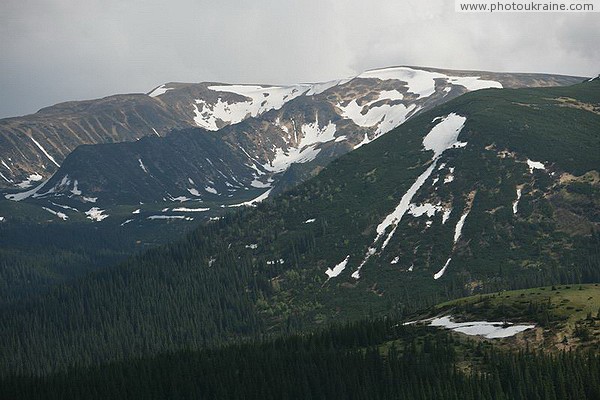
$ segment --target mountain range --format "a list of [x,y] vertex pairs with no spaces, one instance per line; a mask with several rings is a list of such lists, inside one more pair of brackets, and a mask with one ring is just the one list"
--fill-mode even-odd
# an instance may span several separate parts
[[[212,133],[195,128],[129,143],[78,147],[45,185],[31,193],[23,206],[48,196],[76,199],[98,195],[96,201],[137,201],[146,186],[141,185],[125,197],[109,190],[113,181],[133,168],[138,177],[154,175],[187,184],[178,193],[171,185],[160,194],[171,202],[185,190],[221,210],[225,204],[219,197],[230,185],[251,190],[253,180],[263,201],[255,207],[236,207],[214,220],[203,223],[182,239],[137,255],[121,263],[59,286],[21,305],[0,309],[1,373],[43,374],[77,365],[90,365],[313,329],[367,316],[405,315],[447,299],[493,291],[565,283],[600,281],[600,151],[600,79],[559,87],[501,89],[482,74],[479,78],[429,78],[404,81],[404,90],[387,86],[367,100],[350,91],[342,101],[334,92],[350,82],[337,84],[318,94],[334,100],[318,109],[318,125],[313,125],[315,140],[300,148],[295,133],[288,125],[288,143],[278,130],[260,152],[258,144],[226,169],[226,147],[249,136],[230,133],[268,120],[291,121],[302,127],[317,121],[311,98],[299,96],[285,104],[296,107],[315,119],[285,119],[286,107],[275,108]],[[328,146],[347,150],[324,161],[319,173],[271,198],[264,195],[292,172],[276,168],[294,155],[312,154],[310,162],[292,164],[315,165]],[[77,175],[97,147],[102,158],[120,166],[92,186]],[[152,151],[181,159],[191,153],[210,159],[199,170],[214,174],[203,181],[200,175],[176,177],[186,169],[177,170]],[[462,80],[487,87],[429,106],[428,100],[443,99],[448,84]],[[408,70],[403,67],[376,71],[355,83],[386,85]],[[395,109],[364,130],[360,130],[360,118],[383,109]],[[358,131],[353,137],[326,109]],[[246,165],[249,175],[239,175],[234,165]],[[196,103],[200,116],[206,108],[205,103]],[[395,128],[399,115],[407,120]],[[199,197],[187,189],[207,192]],[[135,204],[137,216],[145,205]],[[159,143],[169,143],[168,150],[160,149]],[[131,217],[133,205],[123,212]],[[404,103],[411,96],[414,105]],[[219,120],[203,119],[208,124]]]
[[[445,70],[411,67],[393,67],[368,71],[351,78],[316,84],[300,84],[283,86],[206,83],[196,84],[170,83],[159,86],[147,94],[117,95],[98,100],[65,103],[43,109],[34,115],[0,120],[0,185],[8,189],[7,199],[21,200],[29,197],[65,201],[69,207],[80,208],[93,201],[104,207],[120,204],[161,203],[177,201],[212,202],[218,205],[237,204],[275,194],[316,174],[332,160],[381,136],[410,118],[471,90],[486,88],[509,88],[564,85],[580,82],[584,78],[538,74],[517,74]],[[58,210],[46,202],[45,206],[69,216],[69,209]]]

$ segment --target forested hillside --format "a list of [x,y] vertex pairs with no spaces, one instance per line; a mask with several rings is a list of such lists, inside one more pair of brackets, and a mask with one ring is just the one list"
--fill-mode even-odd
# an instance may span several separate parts
[[531,351],[507,352],[487,343],[469,341],[452,334],[423,327],[403,326],[390,320],[375,320],[336,326],[316,334],[289,337],[272,341],[233,345],[218,349],[195,352],[185,351],[89,368],[77,369],[43,378],[20,377],[0,379],[2,399],[199,399],[299,399],[341,399],[487,400],[510,399],[571,400],[597,399],[600,395],[600,358],[597,352],[578,352],[547,354]]
[[0,311],[0,363],[3,375],[18,373],[46,374],[66,369],[71,365],[90,365],[186,349],[325,326],[341,320],[357,320],[369,315],[403,315],[446,299],[504,289],[556,284],[600,281],[599,186],[600,80],[568,87],[508,90],[484,90],[467,94],[419,116],[377,140],[334,161],[315,178],[256,208],[235,211],[194,231],[185,240],[150,251],[70,285],[64,285],[36,301]]

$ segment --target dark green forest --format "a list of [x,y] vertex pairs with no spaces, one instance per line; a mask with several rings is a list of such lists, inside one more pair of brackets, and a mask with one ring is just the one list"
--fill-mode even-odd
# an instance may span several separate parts
[[444,332],[425,327],[403,326],[386,319],[338,325],[316,334],[288,337],[270,341],[231,345],[221,348],[196,352],[184,351],[149,358],[79,369],[74,369],[42,378],[6,377],[0,381],[0,390],[2,399],[219,399],[338,399],[485,400],[516,399],[579,400],[600,398],[600,357],[598,353],[565,352],[551,355],[527,350],[511,352],[496,349],[492,345],[465,341]]

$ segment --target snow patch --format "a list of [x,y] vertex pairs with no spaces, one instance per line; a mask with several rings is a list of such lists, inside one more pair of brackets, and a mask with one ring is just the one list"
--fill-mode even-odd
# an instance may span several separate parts
[[258,248],[258,244],[254,243],[253,244],[247,245],[245,245],[245,248],[252,249],[253,249],[253,250]]
[[140,158],[138,158],[139,165],[142,170],[146,173],[148,173],[148,171],[143,163],[142,159]]
[[252,200],[245,202],[237,204],[232,205],[228,205],[227,207],[231,207],[250,206],[255,206],[255,204],[259,203],[267,199],[272,189],[269,189],[259,196]]
[[46,207],[42,207],[43,209],[60,218],[66,221],[68,218],[69,217],[65,214],[61,212],[57,212],[51,209]]
[[172,88],[167,88],[164,84],[151,91],[153,92],[148,93],[148,96],[152,97],[156,97],[161,95],[167,92],[168,91],[174,89]]
[[73,188],[71,189],[71,193],[76,196],[78,196],[82,195],[82,191],[78,189],[78,181],[76,180],[74,180]]
[[313,219],[308,219],[303,223],[305,224],[312,223],[316,221],[316,219],[312,218]]
[[131,219],[129,219],[120,224],[121,227],[135,220]]
[[453,240],[455,245],[457,242],[461,236],[463,227],[466,219],[470,211],[471,210],[466,210],[463,214],[457,223],[455,229],[454,236]]
[[434,279],[436,280],[442,277],[444,274],[446,270],[452,259],[450,256],[446,262],[444,266],[435,274],[434,275]]
[[205,191],[216,195],[217,194],[218,194],[217,190],[214,188],[210,186],[206,186],[204,189]]
[[19,187],[24,189],[32,186],[33,182],[37,182],[42,180],[43,178],[42,176],[36,173],[34,174],[30,174],[28,178],[24,181],[16,185]]
[[536,169],[545,170],[545,166],[543,163],[530,160],[531,159],[527,159],[527,164],[531,173],[533,174],[533,171]]
[[325,274],[327,274],[329,278],[327,279],[330,279],[334,277],[337,277],[345,268],[347,264],[350,257],[350,255],[348,255],[345,259],[332,268],[334,269],[328,268],[325,272]]
[[195,218],[191,217],[183,216],[176,216],[158,215],[153,215],[146,218],[149,220],[166,220],[177,219],[182,220],[191,221]]
[[[199,197],[201,196],[198,190],[194,188],[187,188],[188,192],[194,196]],[[175,199],[179,199],[182,198],[187,199],[187,198],[181,196]],[[182,200],[180,201],[184,201],[186,200]]]
[[382,80],[399,80],[407,83],[408,92],[416,94],[418,98],[424,97],[428,97],[435,93],[436,79],[441,80],[445,80],[445,83],[463,86],[468,90],[477,90],[487,88],[503,88],[499,82],[488,80],[483,80],[476,76],[466,77],[455,77],[446,75],[441,73],[421,70],[405,67],[393,67],[389,68],[367,71],[357,77],[362,78],[372,78]]
[[513,214],[516,214],[518,210],[518,204],[522,195],[522,190],[521,188],[517,188],[516,191],[517,198],[516,199],[512,204]]
[[399,261],[399,256],[397,256],[389,263],[392,264],[397,264]]
[[[208,211],[211,209],[209,208],[191,208],[180,207],[176,208],[173,208],[172,212],[203,212]],[[163,212],[165,212],[164,209]]]
[[434,318],[429,324],[430,326],[441,327],[472,336],[482,336],[489,339],[510,337],[527,330],[535,328],[535,325],[515,325],[511,323],[482,321],[462,322],[452,322],[452,316],[443,316],[445,317]]
[[335,140],[336,125],[330,121],[327,125],[321,128],[317,117],[315,123],[302,124],[301,131],[303,136],[296,147],[289,147],[285,150],[280,148],[275,148],[275,156],[273,160],[261,166],[268,171],[278,173],[286,170],[292,163],[305,163],[314,160],[321,150],[316,148],[316,144],[324,143]]
[[142,209],[137,209],[133,211],[132,214],[140,214],[141,210]]
[[249,117],[255,117],[267,111],[280,108],[287,102],[305,93],[311,89],[312,85],[272,86],[268,87],[248,85],[224,85],[220,86],[209,86],[208,89],[213,91],[231,93],[237,94],[247,99],[244,101],[229,103],[220,97],[213,105],[201,99],[195,100],[194,109],[195,116],[194,119],[197,125],[208,130],[214,131],[219,129],[219,121],[224,123],[235,124],[240,122]]
[[110,215],[106,215],[102,214],[106,211],[100,209],[96,207],[94,207],[84,213],[88,216],[87,218],[97,222],[99,222],[103,220],[109,216]]

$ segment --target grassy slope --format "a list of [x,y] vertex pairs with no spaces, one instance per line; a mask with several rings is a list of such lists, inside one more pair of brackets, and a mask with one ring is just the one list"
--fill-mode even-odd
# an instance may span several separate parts
[[[484,295],[466,297],[439,304],[429,311],[428,315],[453,315],[456,319],[468,321],[477,320],[523,322],[534,322],[538,327],[536,331],[525,332],[522,336],[528,340],[530,346],[537,346],[549,350],[571,349],[576,347],[595,348],[600,344],[600,284],[568,285],[559,285],[493,293]],[[513,346],[524,345],[522,341],[512,341]]]

